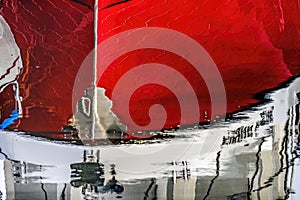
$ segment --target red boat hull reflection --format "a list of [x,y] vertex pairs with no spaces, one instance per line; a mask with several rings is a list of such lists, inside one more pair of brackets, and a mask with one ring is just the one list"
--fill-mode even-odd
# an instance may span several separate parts
[[[140,1],[132,0],[130,1],[105,1],[99,2],[97,28],[97,41],[99,45],[108,39],[127,30],[149,27],[165,28],[179,32],[189,37],[201,45],[212,58],[220,73],[225,86],[227,102],[227,109],[225,114],[235,112],[260,101],[254,96],[261,92],[277,87],[292,76],[298,73],[300,66],[299,56],[300,52],[300,9],[297,0],[287,1],[256,0],[252,1],[238,0],[227,1],[223,0],[202,2],[173,0],[167,1]],[[23,117],[9,128],[32,132],[60,132],[63,127],[69,124],[73,115],[72,104],[73,85],[82,63],[87,56],[94,48],[94,2],[88,1],[54,0],[50,1],[16,0],[3,0],[2,4],[1,13],[9,24],[20,48],[24,64],[24,68],[18,79],[20,86],[20,93],[22,97]],[[200,110],[199,121],[188,118],[184,119],[185,124],[193,124],[213,120],[217,116],[211,116],[211,101],[207,86],[200,74],[195,73],[190,63],[178,55],[164,50],[144,48],[128,52],[115,59],[108,67],[96,85],[106,89],[106,96],[111,99],[113,94],[114,88],[122,77],[131,70],[138,66],[149,63],[158,63],[171,67],[182,74],[188,81],[197,95]],[[145,126],[151,122],[148,112],[151,106],[158,103],[165,107],[167,119],[163,128],[168,129],[181,123],[180,103],[171,90],[154,83],[142,86],[133,93],[130,99],[130,104],[123,106],[124,97],[118,96],[114,99],[112,110],[129,131],[139,131],[132,128],[131,119],[140,126]],[[0,95],[1,122],[8,117],[15,107],[12,88],[8,86]],[[183,88],[180,95],[189,95]],[[116,42],[115,47],[116,52],[120,48]],[[126,109],[130,110],[130,119],[127,114]],[[193,113],[193,107],[188,112]]]

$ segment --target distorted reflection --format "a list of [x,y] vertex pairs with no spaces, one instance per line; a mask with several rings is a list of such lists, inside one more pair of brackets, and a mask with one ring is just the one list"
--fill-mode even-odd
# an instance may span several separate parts
[[[94,146],[83,146],[78,143],[71,143],[76,137],[76,131],[69,127],[65,127],[66,133],[71,133],[75,136],[69,140],[57,141],[52,141],[31,135],[19,133],[7,132],[0,133],[0,199],[114,199],[118,198],[127,199],[258,199],[299,199],[299,156],[300,151],[299,120],[300,106],[299,102],[300,80],[297,79],[287,87],[270,94],[271,101],[243,112],[235,114],[232,120],[211,128],[212,132],[206,132],[208,129],[194,129],[182,130],[184,137],[178,133],[167,140],[154,140],[142,143],[138,141],[125,144],[120,143],[116,145],[110,144]],[[222,137],[212,137],[217,145],[214,146],[206,152],[200,148],[207,148],[203,142],[202,138],[204,134],[210,135],[216,133]],[[193,141],[188,147],[184,145],[189,139]],[[177,151],[182,153],[176,157],[172,157]]]
[[[98,199],[100,193],[103,194],[108,193],[112,194],[114,193],[119,194],[124,191],[124,187],[116,180],[116,176],[115,165],[112,164],[110,173],[112,178],[105,182],[105,174],[104,165],[101,163],[99,163],[99,149],[95,155],[93,155],[93,150],[88,152],[84,150],[84,162],[71,164],[71,185],[76,188],[82,187],[82,195],[87,199]],[[119,195],[115,197],[122,197]]]

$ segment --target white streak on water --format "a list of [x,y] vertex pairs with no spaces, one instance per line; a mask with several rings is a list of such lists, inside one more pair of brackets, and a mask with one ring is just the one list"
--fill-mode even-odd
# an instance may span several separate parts
[[0,199],[3,200],[1,199],[6,199],[6,187],[5,176],[4,163],[5,161],[4,160],[0,160],[0,181],[1,179],[0,184]]
[[21,99],[19,95],[19,88],[18,84],[17,79],[23,67],[20,50],[16,42],[13,34],[9,26],[5,20],[1,15],[0,18],[0,92],[2,92],[8,85],[12,84],[14,85],[15,97],[19,111],[19,114],[22,114],[21,101]]

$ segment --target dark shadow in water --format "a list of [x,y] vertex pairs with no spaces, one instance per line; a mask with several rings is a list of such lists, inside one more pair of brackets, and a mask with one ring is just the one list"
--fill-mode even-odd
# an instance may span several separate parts
[[80,4],[87,7],[92,10],[93,8],[93,7],[90,3],[90,2],[83,0],[70,0],[72,1]]
[[219,176],[220,168],[220,162],[219,158],[220,159],[221,152],[220,150],[217,154],[216,163],[216,176],[212,179],[207,191],[207,192],[204,198],[202,199],[205,200],[209,197],[210,193],[211,190],[215,181]]
[[[155,179],[151,179],[151,182],[149,186],[145,192],[144,200],[150,200],[151,197],[151,200],[156,200],[157,198],[157,189],[158,185],[156,184]],[[154,193],[153,197],[149,196],[151,195],[149,194],[152,188],[155,188],[152,190],[154,190],[153,194]]]
[[60,196],[60,200],[65,200],[66,196],[65,192],[66,190],[67,184],[64,184],[64,187]]
[[[258,146],[258,150],[255,155],[256,159],[255,166],[255,171],[252,178],[250,184],[248,179],[248,191],[243,192],[239,193],[236,193],[232,195],[228,196],[227,197],[228,200],[234,200],[238,199],[242,196],[244,196],[249,200],[251,199],[251,193],[253,190],[255,180],[259,173],[262,169],[262,167],[260,167],[261,158],[260,155],[262,151],[262,146],[266,140],[264,139],[267,137],[264,137],[260,139],[261,141]],[[258,198],[259,199],[260,199],[259,195]]]
[[4,159],[12,161],[8,156],[8,155],[3,152],[0,146],[0,154],[1,154],[6,158]]
[[261,159],[260,156],[262,148],[263,143],[266,141],[265,138],[262,138],[261,141],[258,146],[258,151],[256,153],[256,160],[255,164],[256,168],[250,184],[248,193],[251,193],[253,190],[254,183],[255,179],[259,172],[260,168],[259,165],[260,167],[260,163]]
[[[251,181],[248,193],[251,194],[252,190],[253,192],[254,182],[257,176],[262,169],[262,167],[260,167],[261,158],[260,155],[262,151],[262,146],[265,141],[266,141],[265,138],[261,138],[261,141],[259,145],[258,146],[258,151],[256,153],[256,164],[255,162],[256,169],[252,178]],[[260,199],[259,192],[258,194],[258,199]],[[260,182],[261,178],[260,176],[259,180]],[[259,184],[260,186],[260,183]]]
[[47,192],[44,187],[44,185],[45,184],[41,183],[41,188],[43,191],[45,196],[45,200],[48,200],[48,196]]
[[[298,131],[290,129],[289,126],[294,125],[299,126],[299,104],[298,104],[294,107],[296,110],[296,115],[294,116],[289,115],[289,119],[285,126],[285,133],[281,144],[281,148],[279,152],[280,158],[280,168],[268,180],[263,183],[264,185],[254,190],[253,191],[253,186],[255,178],[255,177],[260,169],[259,164],[260,156],[259,156],[263,142],[259,145],[259,149],[256,155],[257,156],[256,169],[255,173],[252,179],[249,192],[258,192],[258,196],[260,191],[269,187],[273,185],[273,180],[281,174],[284,173],[285,178],[284,179],[284,192],[285,194],[284,199],[290,199],[290,194],[294,191],[291,191],[291,188],[288,188],[289,175],[289,171],[294,167],[296,159],[300,158],[299,152],[297,152],[297,148],[299,148],[299,139],[300,135],[299,135]],[[295,145],[291,145],[293,144],[292,137],[294,134],[297,138],[297,141]],[[289,153],[289,142],[291,143],[290,148],[291,148]],[[293,124],[294,120],[291,120],[295,118],[295,124]],[[290,159],[290,155],[295,155],[291,158]],[[290,125],[289,122],[293,122]],[[258,198],[260,199],[259,195]]]
[[132,0],[118,0],[120,1],[115,1],[115,2],[104,7],[101,9],[105,9],[110,8],[117,5],[125,3],[130,1]]

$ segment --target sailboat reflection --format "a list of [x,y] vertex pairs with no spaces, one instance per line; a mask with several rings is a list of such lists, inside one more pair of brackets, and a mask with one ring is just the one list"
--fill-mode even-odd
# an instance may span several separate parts
[[[299,138],[299,120],[300,106],[299,101],[300,79],[297,79],[286,88],[281,89],[269,95],[273,101],[236,115],[240,120],[234,120],[227,124],[213,128],[211,132],[204,132],[207,130],[188,130],[182,134],[191,134],[193,141],[187,149],[185,144],[189,137],[176,137],[167,141],[161,140],[142,144],[136,143],[128,144],[93,146],[83,146],[46,140],[22,134],[2,132],[0,136],[0,188],[2,199],[113,199],[117,198],[128,199],[247,199],[298,199],[297,183],[299,183]],[[212,134],[217,145],[205,152],[199,149],[203,148],[202,138],[206,133]],[[180,156],[173,156],[180,151]]]

